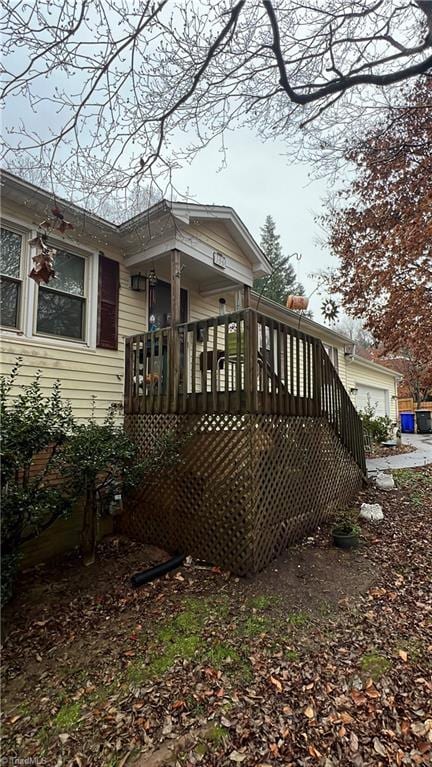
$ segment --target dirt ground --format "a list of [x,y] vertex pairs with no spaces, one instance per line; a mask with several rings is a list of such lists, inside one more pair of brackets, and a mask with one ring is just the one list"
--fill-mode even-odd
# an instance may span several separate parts
[[369,487],[357,499],[382,502],[386,521],[379,525],[363,524],[361,546],[346,553],[332,547],[328,526],[285,553],[264,572],[251,579],[240,579],[196,562],[135,591],[130,585],[130,575],[165,558],[164,552],[115,537],[100,545],[97,565],[83,569],[74,555],[22,574],[15,599],[3,613],[3,757],[33,759],[33,764],[162,767],[166,765],[315,765],[429,765],[432,743],[431,617],[432,613],[430,530],[432,507],[432,467],[397,472],[397,490],[385,494]]

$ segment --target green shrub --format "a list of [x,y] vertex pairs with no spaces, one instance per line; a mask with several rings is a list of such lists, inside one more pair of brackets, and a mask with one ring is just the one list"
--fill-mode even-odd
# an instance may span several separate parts
[[97,537],[97,521],[99,516],[110,513],[111,503],[116,496],[121,496],[141,482],[150,482],[155,477],[159,477],[160,469],[173,467],[179,459],[181,442],[170,432],[155,440],[152,451],[141,460],[137,447],[124,430],[116,421],[113,409],[109,410],[103,423],[97,423],[93,416],[85,423],[75,425],[58,458],[59,468],[62,476],[75,495],[82,495],[84,499],[84,512],[81,536],[81,550],[86,564],[94,563]]
[[371,403],[370,398],[368,398],[368,402],[364,409],[358,412],[362,421],[363,427],[370,439],[377,444],[387,440],[391,433],[392,420],[387,416],[376,416],[376,408]]
[[[32,382],[23,386],[15,397],[12,393],[12,388],[16,383],[22,365],[20,357],[8,377],[2,376],[0,380],[1,458],[1,541],[2,581],[1,598],[3,604],[10,598],[19,560],[19,551],[21,544],[36,537],[60,517],[69,513],[73,500],[72,490],[63,483],[53,485],[50,479],[58,454],[74,424],[70,404],[61,397],[60,383],[56,380],[48,397],[42,394],[40,383],[40,372],[36,373]],[[35,456],[46,452],[47,459],[38,472],[31,471]]]
[[359,524],[359,514],[354,508],[349,510],[339,511],[334,514],[332,521],[333,523],[332,528],[333,532],[342,535],[359,535],[361,531]]
[[[86,423],[77,423],[73,418],[70,403],[62,399],[59,380],[55,382],[50,393],[44,397],[41,388],[39,371],[30,384],[21,386],[18,394],[12,395],[22,364],[19,358],[9,377],[0,378],[1,456],[1,546],[2,568],[2,604],[10,598],[19,561],[19,551],[22,544],[35,538],[61,517],[67,515],[78,498],[84,497],[84,510],[81,547],[85,562],[89,564],[94,561],[98,517],[111,511],[111,503],[115,496],[134,487],[141,481],[151,482],[159,477],[161,470],[172,468],[180,459],[181,446],[185,439],[168,432],[155,440],[152,451],[140,460],[136,446],[116,420],[113,411],[109,410],[103,423],[97,423],[93,415]],[[35,458],[42,453],[48,457],[39,471],[35,472]]]
[[57,467],[67,485],[71,487],[74,494],[83,496],[84,502],[83,527],[81,533],[81,550],[87,565],[94,561],[97,538],[97,520],[102,513],[109,513],[111,502],[116,495],[121,495],[124,488],[134,486],[142,473],[142,465],[139,461],[136,447],[115,419],[114,412],[110,410],[103,423],[98,423],[93,415],[87,422],[75,425],[57,460]]

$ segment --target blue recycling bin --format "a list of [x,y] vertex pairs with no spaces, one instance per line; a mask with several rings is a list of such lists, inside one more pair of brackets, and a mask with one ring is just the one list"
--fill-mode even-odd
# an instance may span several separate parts
[[401,433],[415,433],[415,414],[411,412],[404,412],[400,414],[401,426]]

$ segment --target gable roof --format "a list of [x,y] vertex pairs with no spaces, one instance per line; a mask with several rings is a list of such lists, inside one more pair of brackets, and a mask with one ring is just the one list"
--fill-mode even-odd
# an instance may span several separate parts
[[[118,247],[125,247],[135,239],[141,224],[146,225],[151,221],[170,214],[187,224],[197,221],[217,221],[225,224],[230,234],[252,263],[254,270],[269,275],[272,270],[271,264],[235,210],[229,206],[213,205],[204,205],[192,203],[174,202],[163,199],[143,211],[120,224],[116,224],[93,213],[78,205],[56,195],[55,200],[60,203],[67,217],[78,217],[85,225],[90,234],[108,233]],[[1,170],[1,182],[3,193],[16,203],[28,206],[30,194],[32,205],[32,212],[44,218],[54,202],[52,193],[21,178],[7,171]]]

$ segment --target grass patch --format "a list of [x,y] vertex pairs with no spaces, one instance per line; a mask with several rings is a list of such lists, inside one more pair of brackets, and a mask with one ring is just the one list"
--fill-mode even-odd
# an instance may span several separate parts
[[245,683],[251,681],[253,676],[249,661],[241,656],[238,651],[228,644],[220,643],[216,643],[210,649],[206,657],[209,663],[215,668],[219,670],[223,670],[228,676],[239,682]]
[[78,701],[74,703],[62,706],[57,713],[53,722],[54,729],[60,732],[67,732],[77,726],[81,715],[81,705]]
[[213,725],[206,735],[206,740],[215,746],[220,745],[225,741],[229,734],[228,729],[220,725]]
[[148,680],[160,677],[173,667],[177,659],[191,659],[202,645],[202,639],[199,635],[193,634],[188,635],[171,633],[171,640],[166,640],[163,651],[146,664],[141,660],[134,661],[128,666],[127,673],[128,681],[134,685],[138,685]]
[[119,687],[117,682],[115,680],[109,684],[105,685],[101,685],[91,692],[88,699],[91,704],[97,706],[106,703],[108,699],[118,691]]
[[237,664],[241,663],[241,658],[237,651],[229,645],[221,643],[217,643],[210,648],[207,656],[209,661],[214,667],[219,669],[219,667],[228,663],[233,663]]
[[408,491],[409,499],[414,505],[421,506],[426,498],[429,498],[432,491],[432,476],[428,474],[422,473],[412,469],[400,469],[393,472],[396,483],[399,488]]
[[421,660],[426,653],[426,649],[420,640],[416,638],[401,640],[397,642],[396,649],[396,653],[397,655],[400,649],[406,652],[408,656],[408,662],[416,663]]
[[194,754],[202,759],[207,754],[222,745],[226,740],[229,734],[229,730],[220,725],[214,724],[207,732],[204,737],[206,739],[200,740],[194,748]]
[[262,611],[266,610],[273,606],[279,605],[282,599],[278,596],[257,595],[259,596],[250,597],[246,602],[246,606],[251,609]]
[[239,624],[237,628],[237,633],[241,636],[247,638],[253,638],[267,632],[271,627],[271,620],[262,616],[254,615],[248,617]]
[[297,611],[289,614],[286,619],[289,624],[296,627],[300,627],[304,626],[308,623],[310,619],[308,614],[302,611]]
[[362,656],[360,663],[362,672],[370,677],[375,681],[377,681],[390,670],[391,665],[390,661],[385,657],[375,652],[371,652]]
[[227,600],[209,600],[190,598],[182,602],[184,609],[170,620],[165,622],[156,633],[156,642],[151,648],[151,661],[146,663],[141,659],[134,661],[129,665],[126,673],[129,684],[138,685],[149,680],[163,676],[167,671],[173,667],[177,659],[192,659],[198,651],[204,651],[205,643],[202,634],[206,624],[215,611],[220,614],[228,610]]
[[300,659],[300,655],[298,651],[296,650],[287,650],[284,654],[284,658],[287,660],[291,662],[295,662],[299,660]]

